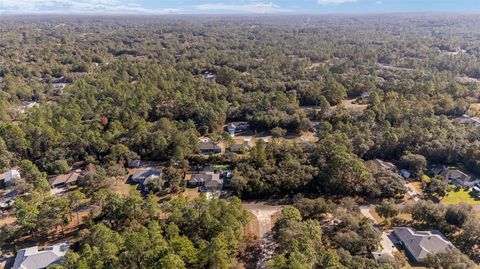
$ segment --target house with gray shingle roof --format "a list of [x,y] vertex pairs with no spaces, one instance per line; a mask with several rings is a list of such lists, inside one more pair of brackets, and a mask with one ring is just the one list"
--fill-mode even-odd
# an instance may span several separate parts
[[162,170],[160,169],[155,168],[151,167],[147,167],[149,168],[138,169],[136,173],[131,176],[131,181],[136,184],[143,184],[146,179],[148,178],[152,179],[160,177],[162,173]]
[[12,269],[39,269],[46,268],[51,265],[61,262],[69,248],[69,245],[66,243],[61,243],[47,247],[39,252],[38,246],[31,247],[19,250],[15,259]]
[[399,239],[400,243],[404,248],[406,252],[408,257],[416,263],[423,263],[429,254],[434,254],[456,250],[452,243],[440,232],[436,230],[430,231],[416,231],[411,228],[403,227],[394,228],[394,235]]
[[449,183],[456,184],[460,185],[464,187],[471,187],[475,185],[476,183],[480,183],[480,181],[476,180],[475,180],[469,175],[465,173],[460,170],[451,168],[446,168],[440,175],[444,177]]

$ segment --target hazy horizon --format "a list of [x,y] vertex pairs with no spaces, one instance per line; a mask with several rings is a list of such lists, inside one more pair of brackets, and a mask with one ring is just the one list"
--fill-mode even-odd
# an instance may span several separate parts
[[6,0],[0,0],[0,14],[7,15],[55,14],[66,15],[74,14],[79,15],[192,15],[227,15],[236,14],[240,15],[257,14],[306,14],[310,15],[319,14],[377,14],[400,13],[418,13],[431,12],[440,13],[444,12],[453,13],[480,13],[480,1],[476,0],[439,1],[431,0],[302,0],[298,1],[288,0],[269,0],[263,1],[241,0],[230,1],[212,0],[190,0],[176,1],[170,0],[158,1],[136,0]]

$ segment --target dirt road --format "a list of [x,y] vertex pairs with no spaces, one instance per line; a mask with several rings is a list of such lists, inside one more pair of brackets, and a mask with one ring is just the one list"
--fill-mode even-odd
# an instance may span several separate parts
[[265,203],[262,202],[258,203],[244,203],[243,205],[246,210],[253,214],[256,219],[256,223],[258,223],[258,232],[257,237],[259,238],[261,251],[258,254],[257,264],[256,268],[263,269],[261,268],[266,268],[266,262],[271,259],[274,253],[274,244],[273,239],[271,234],[271,230],[274,224],[274,215],[282,210],[282,206],[276,205],[269,205]]

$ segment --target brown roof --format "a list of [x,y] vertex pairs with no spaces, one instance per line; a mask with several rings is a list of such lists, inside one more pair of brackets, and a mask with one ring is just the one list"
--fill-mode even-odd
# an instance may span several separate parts
[[201,142],[200,145],[200,149],[203,150],[219,150],[221,149],[220,146],[212,142]]
[[67,174],[58,175],[49,179],[49,181],[50,185],[54,186],[56,185],[66,183],[64,184],[72,183],[77,181],[79,176],[81,174],[75,171]]

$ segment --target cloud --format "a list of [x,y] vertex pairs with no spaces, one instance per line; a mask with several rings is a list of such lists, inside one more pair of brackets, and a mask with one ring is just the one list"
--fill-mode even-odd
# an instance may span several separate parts
[[353,3],[359,1],[357,0],[318,0],[318,3],[322,5],[338,5],[346,3]]
[[0,0],[0,13],[9,13],[13,14],[26,13],[101,13],[135,14],[137,13],[158,14],[180,13],[181,10],[172,8],[154,9],[148,9],[140,6],[134,2],[125,4],[118,0]]
[[382,4],[384,2],[380,1],[377,1],[374,3],[378,4]]
[[214,3],[210,3],[202,4],[194,6],[196,10],[205,11],[227,11],[245,13],[268,13],[285,12],[290,10],[283,9],[279,6],[271,2],[265,3],[257,2],[259,3],[236,4]]

